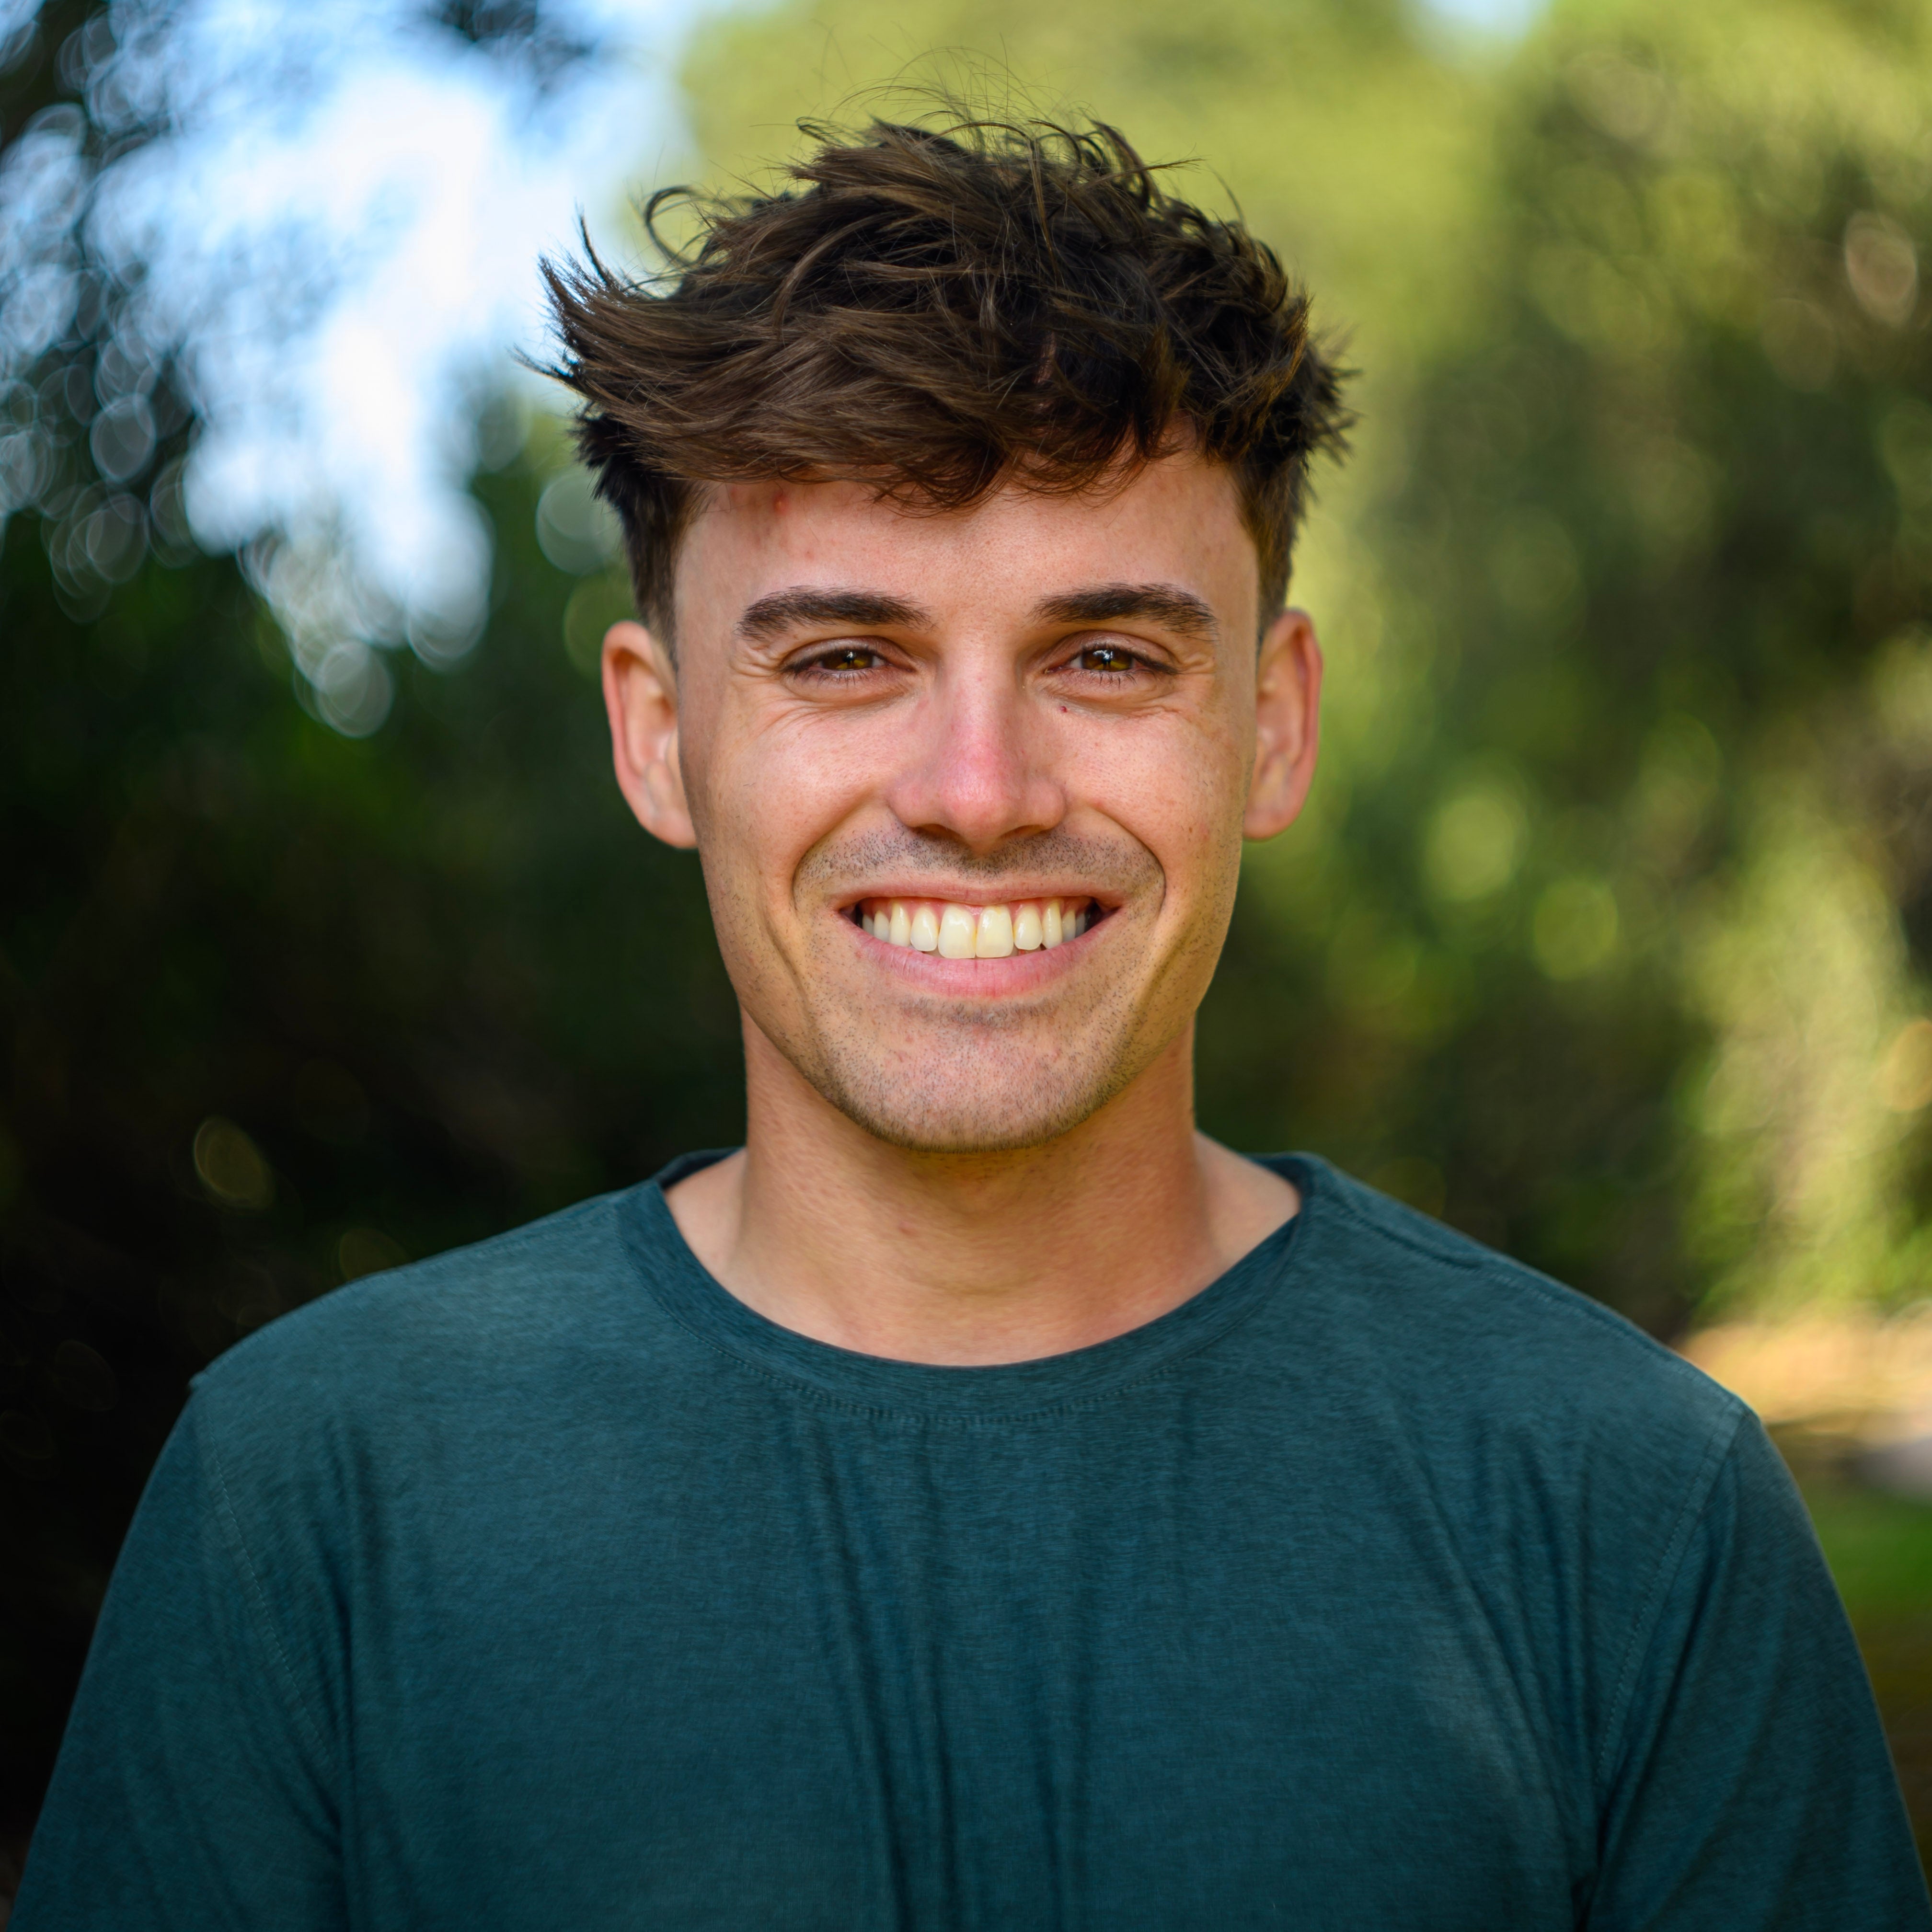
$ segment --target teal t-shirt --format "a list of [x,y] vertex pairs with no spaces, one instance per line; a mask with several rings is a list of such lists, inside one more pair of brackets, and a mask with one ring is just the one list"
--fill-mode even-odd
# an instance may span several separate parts
[[1742,1405],[1613,1315],[1308,1160],[1284,1160],[1305,1210],[1194,1299],[1138,1330],[1071,1354],[1010,1366],[954,1369],[862,1358],[784,1331],[744,1307],[700,1269],[652,1183],[329,1296],[237,1346],[205,1373],[155,1472],[114,1578],[20,1898],[14,1932],[1390,1932],[1917,1931],[1932,1920],[1862,1667],[1798,1500],[1764,1434]]

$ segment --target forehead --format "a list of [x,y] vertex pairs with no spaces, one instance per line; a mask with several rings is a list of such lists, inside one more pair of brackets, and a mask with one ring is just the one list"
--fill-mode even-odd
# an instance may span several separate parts
[[1156,580],[1181,585],[1206,600],[1235,633],[1251,626],[1258,595],[1256,549],[1243,520],[1237,487],[1228,470],[1189,452],[1159,458],[1105,491],[1053,495],[1007,483],[967,510],[932,512],[878,496],[869,488],[848,482],[742,484],[707,488],[680,548],[676,584],[680,633],[730,624],[749,603],[779,588],[824,584],[891,592],[944,614],[964,603],[982,614],[1033,608],[1043,596],[1089,584]]

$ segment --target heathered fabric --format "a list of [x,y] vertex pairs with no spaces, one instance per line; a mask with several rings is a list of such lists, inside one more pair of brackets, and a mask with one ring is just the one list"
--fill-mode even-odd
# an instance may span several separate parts
[[655,1182],[333,1294],[251,1337],[206,1372],[156,1470],[115,1576],[14,1920],[14,1932],[632,1930],[635,1932],[1556,1932],[1556,1928],[1922,1932],[1932,1920],[1862,1668],[1798,1498],[1762,1430],[1742,1405],[1612,1315],[1306,1159],[1282,1159],[1305,1210],[1220,1280],[1161,1320],[1091,1349],[1012,1367],[949,1369],[860,1358],[776,1328],[730,1298],[690,1256]]

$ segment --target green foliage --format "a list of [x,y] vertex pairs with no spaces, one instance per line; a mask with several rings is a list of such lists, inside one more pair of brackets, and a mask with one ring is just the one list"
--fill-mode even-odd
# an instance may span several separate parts
[[1808,1478],[1802,1487],[1815,1528],[1850,1615],[1857,1624],[1871,1622],[1904,1614],[1916,1614],[1922,1620],[1932,1598],[1932,1509],[1926,1503],[1865,1488],[1824,1472]]
[[[1922,15],[1815,4],[1782,8],[1598,8],[1558,19],[1505,76],[1496,122],[1498,190],[1476,332],[1430,368],[1408,410],[1407,472],[1358,526],[1377,565],[1410,691],[1384,780],[1341,835],[1417,912],[1423,951],[1468,942],[1472,906],[1489,920],[1471,951],[1485,1010],[1442,1051],[1455,1067],[1436,1114],[1448,1192],[1512,1214],[1528,1246],[1629,1306],[1661,1277],[1690,1299],[1891,1298],[1926,1288],[1924,1082],[1899,1064],[1923,996],[1932,746],[1924,726],[1932,551],[1926,544],[1924,421],[1932,372],[1916,280],[1932,179],[1924,85],[1932,64]],[[1481,893],[1450,875],[1469,784],[1515,799],[1527,826],[1510,878]],[[1543,1038],[1512,1100],[1535,1138],[1498,1144],[1495,1112],[1459,1109],[1452,1096],[1493,1067],[1508,1038]],[[1568,1223],[1566,1196],[1593,1183],[1608,1222]],[[1667,1201],[1663,1252],[1622,1239]],[[1591,1041],[1595,1092],[1574,1089]]]
[[1797,1457],[1804,1498],[1823,1550],[1852,1621],[1880,1709],[1923,1860],[1932,1870],[1932,1509],[1925,1502],[1873,1491],[1850,1480],[1842,1470],[1809,1466],[1801,1449]]

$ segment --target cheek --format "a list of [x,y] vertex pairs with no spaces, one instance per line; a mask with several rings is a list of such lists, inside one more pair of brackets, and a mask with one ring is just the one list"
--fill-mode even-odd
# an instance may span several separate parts
[[1127,741],[1092,762],[1090,800],[1155,856],[1166,876],[1168,896],[1186,899],[1219,895],[1227,853],[1238,854],[1250,764],[1224,730],[1201,729],[1188,720],[1163,721],[1164,728]]
[[710,824],[699,828],[718,849],[718,856],[736,873],[738,889],[753,897],[789,898],[800,862],[845,820],[862,789],[855,775],[855,760],[814,742],[812,733],[770,730],[722,735],[708,747],[704,765]]

